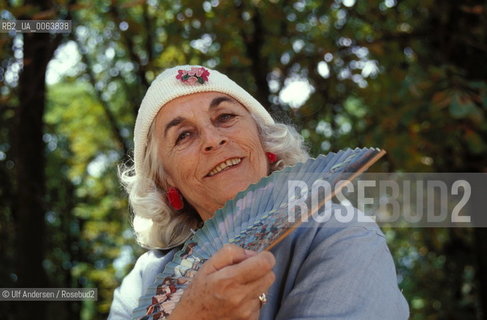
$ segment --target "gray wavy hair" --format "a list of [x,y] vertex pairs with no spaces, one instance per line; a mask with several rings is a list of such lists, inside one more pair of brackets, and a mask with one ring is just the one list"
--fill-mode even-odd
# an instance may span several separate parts
[[[154,123],[152,123],[149,130],[147,147],[143,162],[144,172],[148,172],[148,177],[137,175],[134,166],[128,166],[123,164],[119,166],[119,178],[129,196],[129,201],[133,214],[132,226],[135,233],[138,244],[146,249],[168,249],[181,244],[191,236],[193,230],[199,228],[202,224],[202,220],[194,209],[186,205],[182,212],[176,212],[167,204],[165,195],[166,183],[162,166],[159,162]],[[305,161],[309,158],[303,139],[292,126],[281,123],[266,124],[252,114],[257,125],[261,141],[266,152],[272,152],[276,154],[279,160],[271,166],[271,172]]]

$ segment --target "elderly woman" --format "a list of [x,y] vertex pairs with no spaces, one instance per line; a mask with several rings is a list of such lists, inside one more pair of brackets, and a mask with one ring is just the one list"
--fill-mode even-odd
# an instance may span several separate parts
[[[150,250],[139,258],[135,266],[115,292],[109,319],[129,319],[133,309],[137,307],[138,299],[153,282],[156,276],[172,258],[183,242],[231,198],[271,172],[307,159],[308,155],[303,146],[303,140],[292,127],[274,121],[262,105],[236,83],[217,71],[197,66],[180,66],[163,71],[152,83],[143,100],[136,120],[134,138],[134,168],[124,168],[121,178],[129,194],[130,203],[135,215],[133,225],[139,243]],[[332,218],[322,225],[311,219],[268,252],[255,253],[232,245],[226,245],[201,266],[168,318],[172,320],[187,319],[408,319],[407,303],[398,288],[394,264],[382,233],[375,224],[354,222],[343,224]]]

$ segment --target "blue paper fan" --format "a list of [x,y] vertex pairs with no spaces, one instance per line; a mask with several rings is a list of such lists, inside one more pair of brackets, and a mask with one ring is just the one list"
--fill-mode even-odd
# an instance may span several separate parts
[[[385,151],[374,148],[358,148],[343,150],[318,157],[275,172],[237,194],[235,198],[229,201],[188,240],[165,267],[162,273],[158,274],[154,282],[139,299],[138,307],[133,310],[132,319],[165,319],[173,310],[185,289],[201,266],[206,261],[226,243],[232,243],[249,250],[259,251],[268,250],[278,243],[300,224],[317,211],[343,187],[384,155]],[[310,193],[303,188],[295,194],[288,190],[288,181],[300,181],[306,186],[312,186],[316,180],[326,181],[332,187],[330,192],[324,195],[315,207],[311,207],[311,199],[306,200],[308,210],[304,213],[297,209],[291,219],[287,209],[293,206],[297,200],[302,201],[302,195]]]

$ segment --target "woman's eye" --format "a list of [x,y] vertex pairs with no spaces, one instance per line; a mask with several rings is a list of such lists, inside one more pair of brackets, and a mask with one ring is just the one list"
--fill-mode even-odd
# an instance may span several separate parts
[[185,132],[180,133],[177,138],[176,140],[176,144],[180,143],[182,141],[191,135],[192,134],[188,131],[183,131]]
[[219,122],[226,122],[234,118],[237,115],[226,113],[219,115],[217,119],[218,119]]

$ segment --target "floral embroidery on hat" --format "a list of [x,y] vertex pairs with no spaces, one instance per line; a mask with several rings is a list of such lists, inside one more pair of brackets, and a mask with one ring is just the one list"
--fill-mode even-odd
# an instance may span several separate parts
[[207,81],[210,74],[208,70],[203,67],[192,67],[189,71],[187,70],[178,70],[178,74],[176,77],[176,79],[180,80],[184,83],[191,85],[195,84],[197,82],[201,84],[203,84]]

